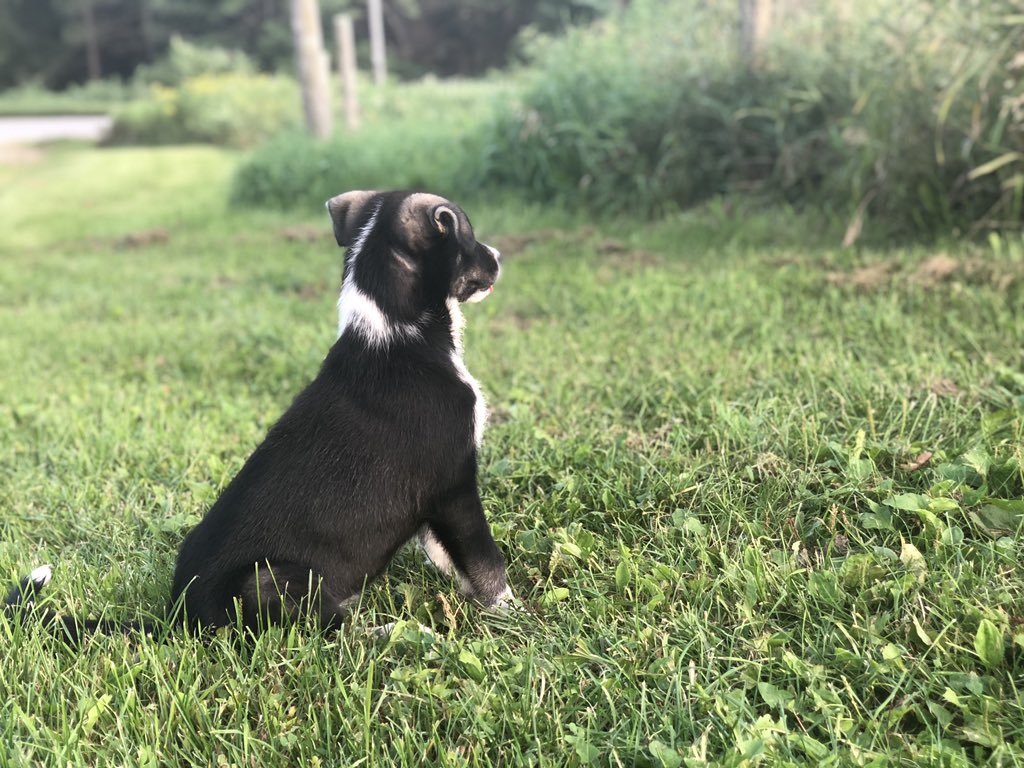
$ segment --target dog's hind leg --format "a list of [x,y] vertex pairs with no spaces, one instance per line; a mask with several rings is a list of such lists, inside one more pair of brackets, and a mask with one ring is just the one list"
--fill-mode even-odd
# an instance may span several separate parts
[[286,624],[306,615],[315,617],[322,628],[331,630],[339,628],[344,618],[346,606],[353,596],[336,594],[325,581],[308,567],[292,563],[265,562],[254,564],[252,573],[243,578],[237,593],[241,600],[242,612],[242,623],[251,630],[258,631],[270,624]]
[[462,581],[461,575],[457,570],[450,556],[429,524],[424,524],[419,530],[417,536],[418,545],[425,555],[426,562],[448,577]]

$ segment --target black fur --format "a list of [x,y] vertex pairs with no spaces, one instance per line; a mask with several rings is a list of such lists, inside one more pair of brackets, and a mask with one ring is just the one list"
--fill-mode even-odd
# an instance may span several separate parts
[[[509,599],[504,562],[485,519],[477,487],[476,394],[461,362],[459,302],[486,294],[499,275],[498,252],[477,242],[466,214],[450,201],[423,194],[352,192],[327,201],[338,243],[349,248],[340,310],[346,323],[315,379],[301,392],[180,548],[172,586],[172,605],[192,628],[213,628],[241,621],[254,630],[310,610],[328,627],[339,623],[345,602],[385,568],[399,547],[418,533],[439,566],[460,579],[465,590],[485,605],[502,605]],[[112,626],[57,617],[75,635],[92,630],[111,631]],[[12,593],[11,604],[23,603]]]

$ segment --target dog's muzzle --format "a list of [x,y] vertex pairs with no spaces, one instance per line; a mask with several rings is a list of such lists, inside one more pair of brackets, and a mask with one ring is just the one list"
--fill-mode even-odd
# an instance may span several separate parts
[[500,252],[491,246],[481,243],[489,258],[483,258],[480,263],[473,265],[460,279],[456,285],[455,297],[461,303],[477,303],[488,297],[494,291],[494,285],[500,275]]

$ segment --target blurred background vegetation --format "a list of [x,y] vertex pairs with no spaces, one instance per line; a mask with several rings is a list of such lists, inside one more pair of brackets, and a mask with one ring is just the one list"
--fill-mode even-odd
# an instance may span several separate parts
[[[907,238],[977,234],[1020,227],[1024,194],[1024,87],[1024,18],[1017,0],[820,0],[775,0],[771,24],[754,58],[739,45],[742,0],[528,0],[511,4],[478,0],[391,0],[384,3],[391,80],[381,88],[362,83],[364,126],[322,142],[303,137],[286,3],[257,0],[10,0],[0,10],[0,113],[105,111],[115,116],[110,143],[149,144],[208,142],[255,150],[240,162],[231,197],[236,204],[283,208],[316,205],[336,190],[361,186],[426,187],[459,198],[493,191],[592,211],[655,217],[720,198],[815,209],[852,244],[864,236]],[[325,30],[338,10],[357,13],[357,40],[366,40],[362,1],[320,0]]]

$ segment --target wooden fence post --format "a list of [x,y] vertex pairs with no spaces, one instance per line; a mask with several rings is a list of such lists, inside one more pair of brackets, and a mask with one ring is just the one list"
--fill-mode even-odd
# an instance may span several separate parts
[[382,3],[381,0],[368,0],[368,21],[371,51],[371,59],[374,83],[381,86],[386,80],[387,73]]
[[355,130],[360,123],[356,76],[357,70],[353,21],[350,13],[336,14],[333,18],[339,76],[342,89],[343,104],[346,126],[350,130]]
[[302,92],[307,129],[311,135],[319,139],[327,138],[331,134],[332,120],[329,78],[329,64],[324,46],[318,4],[317,0],[291,0],[291,22]]
[[750,70],[758,68],[763,51],[764,42],[771,26],[773,0],[739,0],[740,24],[740,53],[741,59]]

